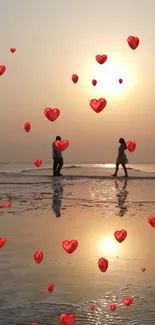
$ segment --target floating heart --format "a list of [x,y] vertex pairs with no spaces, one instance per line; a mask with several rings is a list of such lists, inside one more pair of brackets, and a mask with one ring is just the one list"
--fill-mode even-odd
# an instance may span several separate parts
[[0,208],[5,208],[5,205],[4,204],[0,204]]
[[141,268],[141,271],[144,272],[146,271],[146,268]]
[[14,53],[16,52],[16,48],[10,48],[10,50],[13,54]]
[[132,50],[134,50],[138,47],[139,43],[139,39],[138,38],[133,36],[129,36],[127,39],[128,44]]
[[62,140],[64,141],[57,140],[55,143],[56,146],[58,150],[63,151],[66,149],[67,149],[67,148],[69,145],[69,141],[67,140]]
[[128,151],[133,152],[134,151],[136,147],[136,143],[131,141],[127,141],[126,144]]
[[61,314],[60,316],[60,320],[63,325],[73,325],[76,319],[75,315],[73,314]]
[[52,283],[50,283],[47,285],[47,289],[49,293],[52,293],[54,289],[54,287]]
[[123,81],[120,77],[119,82],[121,85]]
[[90,308],[92,311],[95,309],[95,305],[91,305]]
[[72,253],[77,249],[78,245],[78,241],[76,240],[72,240],[70,241],[66,240],[62,242],[62,246],[67,253],[70,254]]
[[44,294],[44,291],[41,291],[40,294]]
[[53,109],[48,107],[44,109],[44,114],[48,120],[51,120],[49,121],[53,122],[58,118],[60,114],[60,110],[56,108]]
[[42,163],[42,160],[36,160],[38,159],[34,160],[34,163],[36,167],[40,167]]
[[96,86],[97,82],[94,78],[92,81],[92,85],[95,86]]
[[98,266],[101,271],[102,272],[106,272],[108,268],[108,261],[106,259],[102,258],[101,257],[98,261]]
[[24,127],[25,131],[28,132],[29,132],[31,128],[31,124],[29,122],[25,122]]
[[126,306],[130,306],[133,302],[133,298],[131,297],[125,297],[123,300],[123,301]]
[[9,207],[7,208],[11,207],[12,203],[13,202],[6,202],[5,205],[5,207]]
[[0,65],[0,76],[3,75],[6,70],[6,67],[4,65]]
[[114,235],[116,239],[119,243],[123,242],[127,236],[127,231],[123,229],[123,230],[118,231],[120,230],[115,231]]
[[78,81],[78,77],[75,73],[74,75],[73,73],[72,78],[73,83],[77,83]]
[[32,325],[38,325],[38,323],[36,322],[32,322]]
[[116,304],[111,304],[110,306],[110,310],[113,311],[117,310],[116,309]]
[[96,55],[96,61],[100,64],[101,64],[105,63],[107,59],[107,55],[103,54],[105,55]]
[[40,264],[42,262],[43,258],[43,252],[39,250],[40,251],[36,251],[34,255],[34,259],[37,264]]
[[2,238],[0,238],[0,248],[2,248],[6,243],[6,239]]
[[107,103],[105,99],[103,98],[101,98],[97,100],[96,99],[92,99],[90,102],[90,105],[93,110],[97,113],[101,112],[105,107]]
[[148,223],[153,227],[155,227],[155,217],[153,216],[149,216],[148,219]]

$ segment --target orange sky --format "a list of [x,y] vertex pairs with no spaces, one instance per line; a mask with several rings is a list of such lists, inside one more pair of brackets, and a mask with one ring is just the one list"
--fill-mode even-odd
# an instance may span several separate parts
[[[1,41],[0,64],[6,65],[7,70],[4,75],[0,77],[1,101],[0,124],[0,140],[1,161],[30,163],[35,158],[41,159],[45,162],[51,162],[51,144],[56,135],[61,135],[63,139],[69,140],[70,145],[64,154],[65,162],[115,162],[119,137],[123,137],[127,140],[134,140],[137,144],[137,148],[134,153],[128,154],[129,162],[134,163],[153,163],[155,159],[154,94],[155,75],[154,60],[155,44],[153,40],[155,3],[150,0],[142,2],[138,0],[127,2],[123,0],[114,1],[110,0],[105,5],[104,1],[98,0],[73,1],[29,0],[25,1],[17,0],[1,0],[0,37]],[[100,97],[106,98],[107,106],[101,113],[97,114],[90,108],[89,100]],[[59,118],[54,123],[50,123],[44,116],[44,110],[47,106],[60,109],[61,113]],[[123,84],[115,87],[114,79],[110,85],[109,71],[111,65],[117,69],[117,73],[124,74]],[[139,37],[140,44],[136,51],[132,51],[127,44],[127,38],[130,34]],[[108,54],[108,59],[104,66],[99,65],[95,60],[96,54]],[[23,125],[27,120],[32,124],[32,130],[28,134],[24,132]],[[94,78],[101,78],[99,87],[93,87],[90,82]],[[76,85],[72,83],[71,76],[74,72],[79,76],[79,81]],[[13,54],[9,52],[9,47],[16,47],[17,51]]]

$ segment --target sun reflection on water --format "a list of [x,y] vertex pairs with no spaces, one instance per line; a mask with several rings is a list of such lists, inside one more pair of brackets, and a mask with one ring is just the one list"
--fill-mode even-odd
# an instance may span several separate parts
[[118,250],[118,246],[116,240],[113,238],[109,236],[110,237],[105,237],[98,240],[97,244],[97,248],[100,254],[104,254],[102,253],[109,255],[115,255]]

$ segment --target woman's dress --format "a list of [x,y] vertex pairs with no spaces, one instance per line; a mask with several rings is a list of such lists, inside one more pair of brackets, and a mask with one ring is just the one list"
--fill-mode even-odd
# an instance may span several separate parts
[[123,144],[121,144],[118,150],[118,156],[116,160],[116,164],[118,165],[120,164],[124,165],[128,163],[128,160],[126,155],[125,152],[126,148],[125,150],[125,145]]

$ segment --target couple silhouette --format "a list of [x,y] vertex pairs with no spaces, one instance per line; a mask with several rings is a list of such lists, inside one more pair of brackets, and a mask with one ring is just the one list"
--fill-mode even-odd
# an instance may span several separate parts
[[[61,137],[60,136],[56,136],[56,138],[52,145],[53,163],[53,176],[62,176],[61,171],[61,170],[63,166],[63,159],[62,152],[57,148],[56,141],[61,141]],[[115,172],[112,176],[116,177],[119,169],[119,165],[123,165],[122,166],[124,170],[125,174],[123,177],[128,177],[128,174],[126,165],[128,162],[127,155],[126,157],[125,151],[127,148],[125,140],[122,138],[120,138],[119,141],[120,145],[118,149],[118,155],[116,161],[116,165]]]

